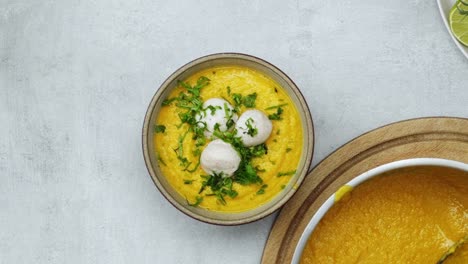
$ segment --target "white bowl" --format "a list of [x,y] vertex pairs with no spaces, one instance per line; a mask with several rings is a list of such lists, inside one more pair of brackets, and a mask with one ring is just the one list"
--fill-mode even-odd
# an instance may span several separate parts
[[460,50],[465,56],[467,59],[468,57],[468,47],[465,46],[459,42],[453,34],[450,28],[449,21],[449,16],[451,9],[456,2],[456,0],[437,0],[440,13],[444,23],[451,37]]
[[[379,166],[361,174],[345,184],[354,187],[369,179],[386,172],[401,168],[417,166],[433,166],[448,167],[468,172],[468,164],[456,161],[436,158],[416,158],[412,159],[407,159],[389,163]],[[310,236],[319,222],[333,205],[335,200],[335,194],[332,194],[322,205],[314,215],[304,230],[295,249],[292,261],[295,264],[300,262],[300,258]]]

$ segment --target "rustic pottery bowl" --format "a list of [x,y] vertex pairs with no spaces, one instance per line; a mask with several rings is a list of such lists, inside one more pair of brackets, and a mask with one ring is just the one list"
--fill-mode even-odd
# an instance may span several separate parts
[[[142,140],[144,158],[149,173],[156,186],[168,201],[183,213],[196,219],[210,224],[227,225],[236,225],[248,223],[262,218],[276,211],[290,199],[302,182],[308,171],[312,160],[314,141],[313,123],[309,109],[303,96],[292,80],[284,73],[272,64],[253,56],[236,53],[220,53],[206,56],[193,60],[180,68],[167,78],[159,88],[149,104],[143,125]],[[304,139],[303,151],[296,174],[291,179],[288,187],[267,203],[251,210],[238,213],[227,213],[212,211],[201,208],[189,206],[184,198],[174,190],[160,171],[153,142],[153,128],[163,100],[167,97],[177,85],[177,80],[183,80],[202,70],[213,67],[230,65],[247,67],[258,71],[268,76],[278,83],[290,97],[298,110],[301,120]]]
[[[372,169],[357,176],[345,184],[354,187],[370,179],[383,173],[404,168],[419,166],[432,166],[452,168],[462,171],[468,172],[468,164],[456,161],[436,158],[415,158],[409,159],[401,160],[385,164]],[[294,253],[293,258],[291,263],[297,264],[300,263],[301,256],[310,236],[320,221],[334,204],[336,194],[333,194],[325,201],[313,216],[303,232],[296,246]]]

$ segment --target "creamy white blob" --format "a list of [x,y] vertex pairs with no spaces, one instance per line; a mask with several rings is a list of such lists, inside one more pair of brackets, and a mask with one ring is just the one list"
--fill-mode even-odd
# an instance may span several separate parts
[[221,132],[224,132],[228,130],[228,123],[231,118],[233,120],[230,122],[236,122],[238,118],[237,114],[233,113],[233,108],[230,103],[223,99],[217,98],[212,98],[204,101],[203,108],[206,109],[195,118],[199,121],[198,126],[201,127],[206,126],[204,133],[205,137],[210,138],[212,137],[216,126],[218,125]]
[[256,110],[247,110],[240,116],[236,123],[237,135],[240,136],[245,146],[253,146],[258,145],[265,142],[271,134],[272,128],[272,122],[268,118],[262,111]]
[[200,164],[202,168],[206,173],[210,175],[214,173],[219,174],[221,173],[223,177],[227,177],[232,176],[239,166],[241,158],[235,149],[230,144],[218,139],[209,143],[206,147],[201,154],[200,160]]

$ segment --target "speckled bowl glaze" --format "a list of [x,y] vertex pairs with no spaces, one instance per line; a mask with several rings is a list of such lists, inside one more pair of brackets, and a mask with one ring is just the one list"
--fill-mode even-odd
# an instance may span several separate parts
[[[142,136],[142,142],[144,159],[149,173],[156,186],[169,202],[186,215],[207,223],[221,225],[239,225],[255,221],[265,217],[276,211],[290,199],[302,182],[308,171],[312,161],[314,142],[314,135],[312,118],[305,99],[293,81],[282,71],[267,61],[250,55],[235,53],[218,53],[196,59],[184,65],[167,78],[157,91],[150,103],[144,121]],[[184,198],[173,189],[159,169],[156,153],[154,149],[152,128],[161,107],[162,102],[177,85],[177,80],[183,80],[200,71],[208,68],[228,65],[247,67],[258,71],[268,76],[278,83],[287,93],[295,104],[301,118],[304,140],[304,147],[297,171],[287,188],[267,203],[254,209],[238,213],[226,213],[206,210],[202,208],[189,206]]]
[[[401,160],[385,164],[372,169],[357,176],[347,183],[345,185],[355,187],[364,182],[383,173],[404,168],[419,166],[434,166],[451,168],[463,171],[468,172],[468,164],[456,161],[436,158],[415,158],[409,159]],[[303,232],[295,249],[292,261],[293,264],[299,264],[304,249],[310,236],[318,224],[335,202],[335,194],[333,194],[324,202],[314,215]]]

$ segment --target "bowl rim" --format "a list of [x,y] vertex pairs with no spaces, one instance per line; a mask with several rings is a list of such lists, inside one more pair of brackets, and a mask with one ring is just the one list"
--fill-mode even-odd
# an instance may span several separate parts
[[[370,179],[390,171],[409,167],[430,166],[434,166],[451,168],[468,172],[468,164],[458,161],[440,158],[411,158],[391,162],[380,165],[362,173],[352,179],[343,185],[349,185],[355,187]],[[300,263],[300,261],[302,254],[310,236],[318,224],[321,220],[334,204],[336,192],[326,199],[312,217],[303,231],[296,245],[291,263],[296,264]]]
[[[230,226],[246,224],[259,220],[272,214],[278,210],[295,194],[305,178],[309,173],[312,166],[313,155],[315,146],[315,133],[311,111],[303,94],[294,81],[284,72],[273,64],[265,60],[255,56],[243,53],[231,52],[222,52],[207,55],[194,59],[185,64],[180,67],[167,77],[159,87],[153,96],[148,106],[144,119],[142,130],[142,148],[145,164],[149,174],[153,182],[165,199],[181,212],[194,219],[205,223],[224,226]],[[293,188],[288,191],[283,198],[261,212],[255,215],[240,219],[230,220],[225,220],[209,218],[193,212],[189,210],[176,201],[165,189],[157,178],[156,173],[152,166],[149,150],[149,142],[148,137],[150,133],[149,126],[152,116],[152,114],[158,100],[162,95],[166,87],[186,71],[192,67],[202,63],[219,59],[238,59],[256,63],[272,71],[280,76],[291,87],[292,91],[297,97],[299,101],[299,107],[304,109],[297,109],[304,112],[305,116],[305,126],[307,129],[304,134],[309,135],[309,146],[305,145],[304,162],[304,172],[297,179]],[[310,151],[306,151],[309,147]]]

